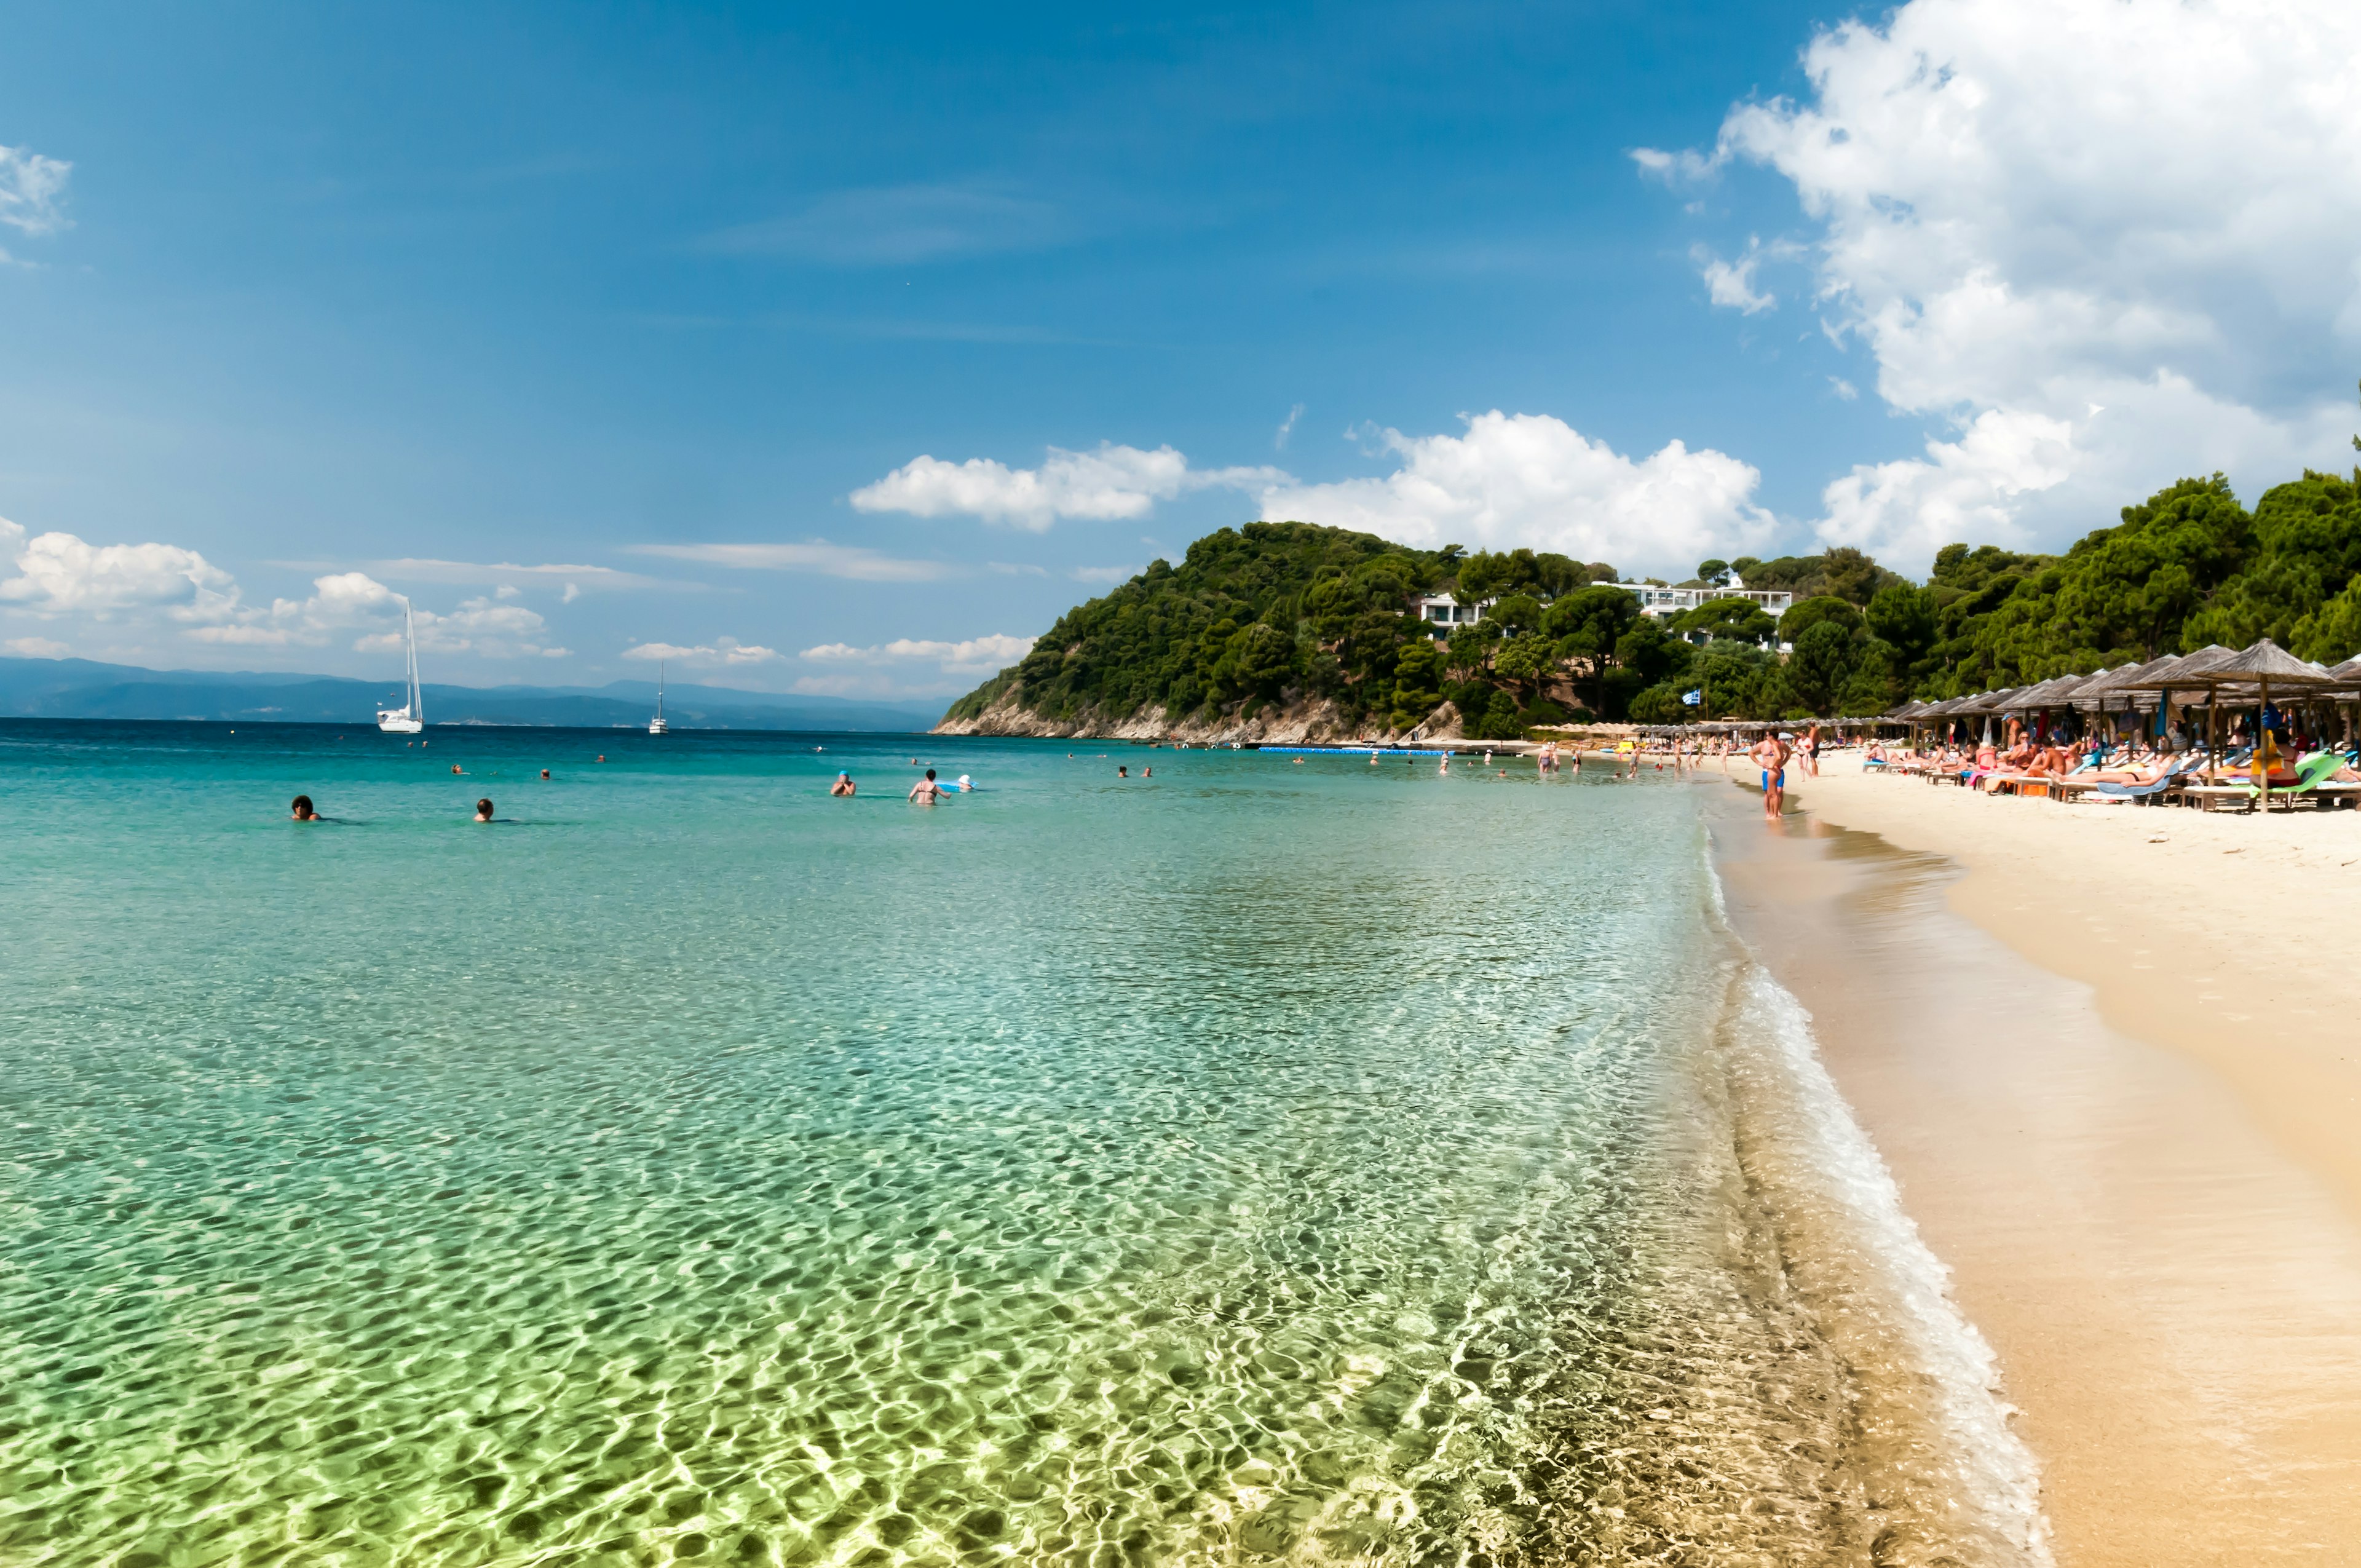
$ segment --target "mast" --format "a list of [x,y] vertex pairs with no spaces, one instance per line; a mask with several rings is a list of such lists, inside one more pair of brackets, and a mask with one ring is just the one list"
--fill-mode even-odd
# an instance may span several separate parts
[[414,622],[412,605],[405,598],[405,623],[410,682],[409,705],[412,718],[423,724],[423,692],[420,685],[414,631]]
[[656,717],[659,721],[663,719],[664,684],[664,668],[663,662],[660,658],[659,664],[659,689]]

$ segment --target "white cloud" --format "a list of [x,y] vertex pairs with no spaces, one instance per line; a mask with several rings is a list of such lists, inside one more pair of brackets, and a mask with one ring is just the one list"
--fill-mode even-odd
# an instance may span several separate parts
[[1401,460],[1392,475],[1329,484],[1274,486],[1263,492],[1260,515],[1267,520],[1297,520],[1361,530],[1421,547],[1457,542],[1471,548],[1530,546],[1631,568],[1687,572],[1701,555],[1732,555],[1768,543],[1775,521],[1751,499],[1761,477],[1752,466],[1712,449],[1690,450],[1677,440],[1638,461],[1589,440],[1554,417],[1492,411],[1466,418],[1466,433],[1411,437],[1389,428],[1378,439]]
[[1754,289],[1753,275],[1763,255],[1759,244],[1750,241],[1749,249],[1735,261],[1723,261],[1704,246],[1693,247],[1692,258],[1700,265],[1701,275],[1708,287],[1709,301],[1716,306],[1737,309],[1748,315],[1775,308],[1775,298]]
[[1643,173],[1671,185],[1705,179],[1719,169],[1718,161],[1692,150],[1671,152],[1641,147],[1631,150],[1629,155]]
[[1858,400],[1859,395],[1858,388],[1850,381],[1841,377],[1830,376],[1828,379],[1833,392],[1841,400],[1850,401]]
[[824,663],[885,663],[930,662],[939,664],[950,674],[993,674],[1022,658],[1038,639],[994,634],[957,641],[902,639],[864,648],[840,643],[824,644],[802,651],[801,658]]
[[13,554],[15,575],[0,581],[0,601],[44,616],[80,614],[104,616],[136,611],[160,611],[184,622],[219,619],[236,607],[236,588],[231,575],[211,565],[198,553],[159,543],[95,546],[71,533],[50,532],[27,539],[21,526],[0,520],[0,544]]
[[902,639],[866,647],[831,642],[803,650],[798,657],[829,672],[798,677],[792,689],[808,695],[888,696],[917,696],[954,693],[1021,660],[1037,640],[1033,638],[996,634],[959,641]]
[[2350,371],[2361,334],[2361,6],[2283,0],[1908,0],[1877,24],[1849,22],[1819,35],[1805,55],[1811,101],[1741,104],[1727,116],[1714,154],[1640,157],[1649,172],[1701,176],[1737,158],[1766,165],[1791,181],[1818,236],[1819,293],[1839,335],[1864,343],[1877,363],[1876,390],[1894,410],[1949,422],[1959,434],[1921,457],[1861,466],[1829,488],[1822,533],[1886,549],[1920,549],[1955,515],[2054,545],[2113,516],[2115,508],[2183,475],[2224,468],[2250,488],[2348,458]]
[[516,582],[562,582],[578,598],[584,585],[602,589],[695,588],[702,585],[659,579],[601,566],[575,564],[473,563],[427,558],[403,558],[367,562],[367,569],[379,577],[399,582],[425,582],[467,585],[500,585],[512,587]]
[[48,236],[70,225],[59,206],[73,165],[19,148],[0,147],[0,222],[31,236]]
[[1083,566],[1072,568],[1067,575],[1071,580],[1088,584],[1118,585],[1127,581],[1144,569],[1140,566],[1115,565],[1112,566]]
[[1294,429],[1305,411],[1305,405],[1300,402],[1293,404],[1289,414],[1277,430],[1274,440],[1274,450],[1284,451]]
[[57,659],[67,657],[71,651],[68,644],[50,639],[34,636],[25,636],[7,640],[0,644],[0,648],[15,656],[27,658]]
[[923,517],[970,515],[1034,532],[1045,532],[1060,519],[1111,520],[1146,517],[1156,502],[1209,488],[1249,488],[1287,480],[1282,471],[1268,466],[1192,470],[1184,455],[1168,444],[1152,451],[1104,442],[1093,452],[1075,452],[1051,446],[1039,468],[1014,469],[994,459],[973,458],[957,464],[923,455],[850,496],[854,509],[869,512],[897,511]]
[[782,655],[771,648],[741,642],[725,635],[717,639],[713,644],[684,646],[654,641],[635,645],[625,650],[621,656],[628,660],[676,663],[692,667],[738,667],[777,661]]
[[627,547],[631,552],[737,568],[796,571],[857,581],[887,582],[934,581],[961,575],[963,569],[950,562],[892,557],[863,547],[836,545],[820,539],[800,543],[645,544]]
[[[74,535],[55,531],[28,538],[21,526],[0,518],[0,560],[11,565],[0,576],[0,607],[47,620],[75,620],[225,647],[280,648],[324,646],[344,633],[359,631],[352,648],[369,653],[402,648],[401,598],[365,571],[333,572],[314,577],[308,598],[274,599],[268,607],[248,606],[233,576],[192,550],[159,543],[94,545]],[[490,658],[568,656],[568,651],[546,644],[544,619],[519,602],[520,591],[513,588],[466,601],[449,614],[416,609],[415,623],[421,650],[474,653]]]

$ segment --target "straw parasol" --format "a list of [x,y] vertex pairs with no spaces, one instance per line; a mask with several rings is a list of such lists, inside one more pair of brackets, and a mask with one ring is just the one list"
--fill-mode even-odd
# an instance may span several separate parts
[[[2213,698],[2224,688],[2256,687],[2264,705],[2268,706],[2271,685],[2278,685],[2284,693],[2290,690],[2315,691],[2334,686],[2337,679],[2321,667],[2294,658],[2268,637],[2244,650],[2235,652],[2212,645],[2178,662],[2169,669],[2126,684],[2126,688],[2201,689],[2207,691],[2209,710],[2208,782],[2213,778],[2219,730],[2218,704]],[[2268,771],[2261,773],[2263,806],[2268,807]]]

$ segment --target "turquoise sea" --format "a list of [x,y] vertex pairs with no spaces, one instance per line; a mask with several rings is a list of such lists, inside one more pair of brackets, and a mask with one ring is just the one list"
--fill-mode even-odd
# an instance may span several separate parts
[[[2000,1425],[1980,1351],[1810,1054],[1808,1026],[1720,923],[1702,819],[1719,795],[1671,773],[1555,781],[1417,762],[994,740],[434,729],[423,747],[362,729],[0,722],[0,1561],[11,1564],[1195,1563],[2017,1563],[2041,1559],[2026,1464]],[[916,758],[983,785],[930,810],[905,804]],[[298,791],[335,821],[288,822]]]

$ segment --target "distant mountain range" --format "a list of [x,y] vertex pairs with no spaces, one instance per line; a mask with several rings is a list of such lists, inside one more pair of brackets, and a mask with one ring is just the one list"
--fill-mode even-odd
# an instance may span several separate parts
[[[81,660],[0,658],[0,716],[64,718],[368,724],[380,705],[400,705],[399,685],[309,674],[244,672],[157,671]],[[666,683],[665,716],[675,729],[914,731],[928,729],[940,714],[940,704],[794,696]],[[604,728],[645,726],[654,706],[655,685],[648,681],[618,681],[600,687],[469,687],[427,685],[423,698],[429,724]]]

